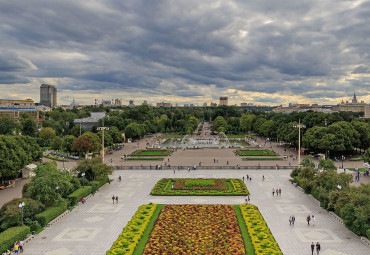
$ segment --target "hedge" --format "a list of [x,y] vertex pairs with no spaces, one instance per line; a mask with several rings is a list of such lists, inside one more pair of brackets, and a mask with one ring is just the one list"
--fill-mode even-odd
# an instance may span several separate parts
[[0,253],[6,252],[7,250],[12,248],[15,242],[15,241],[24,240],[30,232],[30,227],[26,226],[22,226],[20,227],[13,227],[8,229],[1,233],[0,234]]
[[51,221],[57,217],[65,211],[66,211],[67,208],[67,204],[65,202],[63,205],[50,207],[43,212],[39,214],[36,215],[36,219],[40,224],[41,226],[45,226]]
[[92,186],[86,186],[78,189],[69,195],[68,196],[69,201],[70,199],[70,204],[73,205],[77,204],[82,198],[88,196],[91,192],[92,194]]

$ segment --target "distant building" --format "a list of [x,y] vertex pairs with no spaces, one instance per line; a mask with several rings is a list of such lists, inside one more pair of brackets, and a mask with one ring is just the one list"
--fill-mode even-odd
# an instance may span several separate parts
[[370,105],[368,105],[364,107],[364,118],[369,118],[370,120]]
[[207,107],[207,103],[205,103],[207,102],[203,103],[202,107]]
[[219,100],[219,106],[226,105],[227,107],[228,103],[228,97],[220,97]]
[[142,104],[143,105],[148,105],[148,104],[147,100],[144,100]]
[[75,125],[79,125],[86,130],[91,131],[94,126],[97,126],[100,119],[104,118],[106,113],[104,112],[91,112],[90,115],[90,117],[79,119],[75,119],[74,121]]
[[295,104],[290,103],[289,105],[291,106],[287,107],[283,107],[282,105],[278,106],[272,110],[273,112],[282,113],[301,112],[305,112],[311,110],[317,112],[331,113],[332,112],[335,110],[332,106],[320,106],[317,104],[299,104],[293,103]]
[[361,103],[358,102],[355,94],[355,92],[351,102],[345,101],[347,102],[342,101],[338,106],[338,110],[340,111],[349,112],[363,112],[365,111],[365,107],[367,104],[362,101],[361,102]]
[[0,105],[7,106],[13,105],[28,106],[34,106],[34,100],[29,98],[29,99],[24,100],[20,100],[4,99],[0,99]]
[[134,104],[134,100],[129,100],[129,105],[130,107],[134,107],[135,105]]
[[241,107],[245,107],[248,106],[248,103],[241,103],[240,105]]
[[12,119],[16,121],[18,121],[21,116],[23,113],[27,113],[34,117],[38,122],[39,118],[39,110],[34,106],[20,106],[15,105],[11,106],[0,106],[0,117],[7,117]]
[[52,108],[57,106],[57,90],[55,86],[50,85],[46,84],[42,84],[40,87],[40,105],[44,105]]
[[155,104],[158,106],[156,107],[172,107],[171,103],[168,103],[163,102]]
[[217,103],[215,103],[211,102],[210,105],[210,107],[217,107]]

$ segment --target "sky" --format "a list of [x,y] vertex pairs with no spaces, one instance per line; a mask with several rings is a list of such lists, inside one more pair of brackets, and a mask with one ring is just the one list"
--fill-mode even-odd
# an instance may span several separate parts
[[337,104],[342,100],[351,100],[355,91],[358,99],[370,104],[370,0],[231,0],[225,1],[203,0],[123,0],[62,0],[0,0],[0,98],[21,99],[32,98],[39,103],[39,88],[42,83],[54,85],[58,88],[58,104],[70,104],[74,98],[79,104],[93,104],[95,98],[100,100],[122,99],[126,105],[130,99],[139,105],[145,100],[154,104],[161,101],[181,104],[218,102],[219,96],[229,96],[229,104],[252,103],[262,105],[286,105],[290,102],[299,103]]

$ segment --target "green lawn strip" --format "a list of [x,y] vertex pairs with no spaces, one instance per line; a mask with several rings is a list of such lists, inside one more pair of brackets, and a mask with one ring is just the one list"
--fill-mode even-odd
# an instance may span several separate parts
[[230,191],[231,190],[235,190],[234,187],[230,181],[226,181],[227,185]]
[[237,154],[240,156],[278,156],[273,151],[269,150],[244,150],[240,149],[242,150],[237,150]]
[[176,134],[165,134],[167,135],[162,135],[158,137],[155,138],[156,140],[161,139],[168,139],[173,138],[180,139],[184,137],[184,135]]
[[158,204],[150,220],[148,225],[138,243],[134,251],[133,255],[139,255],[143,254],[145,247],[150,235],[152,230],[161,211],[165,204]]
[[280,161],[285,159],[282,158],[242,158],[243,161],[255,161],[259,160],[263,161],[266,160],[271,160],[269,161],[274,160]]
[[129,160],[130,161],[162,161],[165,159],[163,158],[157,158],[141,157],[128,157],[130,158],[125,158],[125,161]]
[[227,137],[230,138],[245,138],[246,136],[247,135],[239,134],[228,134]]
[[[360,173],[361,172],[364,172],[365,170],[365,168],[359,168]],[[354,171],[354,168],[346,168],[346,170]]]
[[[359,158],[351,158],[350,161],[361,161],[364,159],[361,157],[357,157]],[[340,159],[340,158],[339,157],[339,159]]]
[[248,231],[242,215],[239,205],[234,205],[234,209],[236,213],[237,218],[239,223],[239,225],[244,242],[246,253],[249,255],[255,255],[255,253],[251,239],[248,233]]

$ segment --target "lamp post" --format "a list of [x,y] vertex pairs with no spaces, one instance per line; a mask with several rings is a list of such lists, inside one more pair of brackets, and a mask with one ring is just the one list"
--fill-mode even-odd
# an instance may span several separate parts
[[[81,175],[83,178],[84,179],[85,173],[82,173]],[[84,181],[83,182],[83,188],[84,186]]]
[[19,207],[21,210],[21,224],[23,227],[23,209],[25,205],[25,204],[26,203],[23,202],[19,203]]
[[295,128],[298,128],[299,132],[298,143],[298,167],[300,164],[300,158],[301,142],[301,128],[305,128],[306,126],[300,123],[300,119],[299,118],[299,123],[292,126]]
[[103,123],[103,127],[98,127],[97,130],[101,130],[102,132],[102,160],[104,164],[104,153],[105,155],[104,146],[104,130],[109,130],[109,127],[104,127],[104,125]]
[[63,155],[62,159],[63,165],[63,170],[65,170],[65,164],[64,166],[65,157]]

